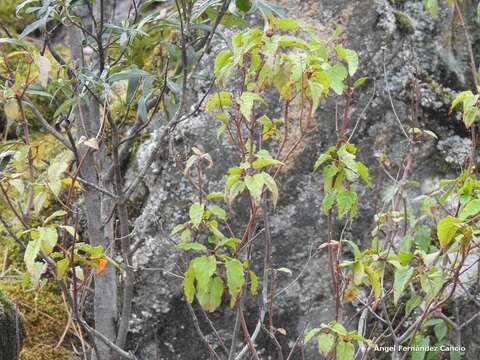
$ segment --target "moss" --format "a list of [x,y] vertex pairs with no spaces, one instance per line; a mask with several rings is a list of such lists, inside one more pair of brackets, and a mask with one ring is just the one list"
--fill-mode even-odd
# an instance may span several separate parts
[[394,11],[394,15],[396,20],[396,23],[398,28],[402,33],[409,34],[413,34],[415,31],[415,26],[412,19],[405,13],[401,11]]
[[[27,336],[26,336],[21,354],[21,360],[77,360],[78,358],[69,347],[72,341],[77,341],[75,337],[69,334],[61,346],[57,350],[55,348],[66,326],[68,319],[68,314],[55,283],[48,281],[39,291],[24,291],[20,281],[4,280],[0,280],[0,294],[2,290],[12,301],[17,304],[19,311],[24,315]],[[18,247],[8,237],[3,236],[0,241],[0,254],[4,255],[7,251],[7,265],[11,270],[8,274],[15,274],[17,270],[23,269],[23,257]],[[14,311],[12,307],[7,307],[8,311]],[[4,299],[0,295],[0,304]]]

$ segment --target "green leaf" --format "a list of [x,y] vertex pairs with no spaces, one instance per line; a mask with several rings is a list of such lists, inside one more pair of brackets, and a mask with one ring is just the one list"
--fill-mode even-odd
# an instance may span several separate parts
[[325,215],[328,215],[328,213],[333,206],[335,202],[337,194],[337,191],[335,190],[331,190],[329,191],[328,191],[323,199],[322,204],[322,208]]
[[170,234],[170,236],[172,236],[183,230],[185,228],[184,224],[177,224],[172,230]]
[[365,272],[366,272],[369,279],[371,285],[374,291],[374,294],[376,299],[380,298],[382,291],[382,289],[380,281],[380,276],[377,272],[373,270],[368,266],[365,267]]
[[176,249],[180,250],[184,250],[203,251],[207,252],[207,247],[202,244],[193,242],[193,243],[188,242],[186,243],[180,243],[176,245]]
[[245,178],[245,184],[247,188],[250,192],[252,196],[258,204],[260,202],[264,184],[265,180],[263,174],[256,174],[254,175],[247,175]]
[[20,46],[24,45],[24,42],[20,40],[11,38],[0,38],[0,44],[3,44],[8,43],[6,44],[20,45]]
[[357,167],[358,173],[363,181],[364,181],[364,183],[370,186],[371,186],[371,184],[369,180],[369,171],[367,167],[362,163],[361,162],[357,162]]
[[420,349],[411,353],[411,359],[414,360],[421,360],[425,359],[426,351],[421,351],[421,348],[429,348],[428,347],[430,343],[428,337],[417,335],[418,336],[415,336],[412,346],[416,347],[420,348]]
[[200,291],[205,290],[212,276],[215,272],[217,267],[216,264],[216,260],[215,256],[202,256],[196,258],[192,260],[191,264],[195,273],[195,277],[197,281],[198,289]]
[[343,95],[344,85],[343,81],[346,79],[348,74],[346,69],[345,68],[342,64],[336,64],[336,65],[331,68],[331,69],[327,71],[328,76],[330,85],[337,95]]
[[231,306],[233,307],[235,304],[238,296],[245,282],[244,276],[243,267],[242,263],[236,259],[231,260],[227,260],[225,264],[226,268],[227,280],[227,284],[231,298]]
[[226,211],[222,208],[216,205],[211,205],[207,207],[209,211],[221,220],[225,221],[227,220],[227,216]]
[[47,12],[43,17],[35,21],[27,26],[20,35],[20,38],[23,38],[40,28],[41,28],[45,27],[48,18],[49,12]]
[[232,99],[232,94],[231,92],[221,91],[211,96],[211,97],[208,101],[205,106],[205,110],[208,111],[219,109],[220,109],[231,106],[233,102]]
[[301,28],[297,21],[294,19],[290,18],[282,19],[281,18],[277,20],[277,25],[279,30],[292,30],[297,31],[295,30],[300,30]]
[[254,271],[249,271],[250,284],[251,294],[254,296],[258,295],[257,294],[258,288],[258,279]]
[[404,267],[396,270],[394,274],[394,304],[397,305],[399,299],[403,291],[404,291],[408,284],[412,276],[414,271],[413,268],[409,267]]
[[235,4],[238,10],[239,10],[244,13],[246,13],[251,10],[252,4],[252,0],[235,0]]
[[354,284],[358,286],[359,285],[362,283],[365,272],[364,266],[362,262],[357,260],[357,261],[354,262],[353,266]]
[[430,12],[431,16],[436,17],[438,16],[439,8],[438,0],[424,0],[424,5],[426,9]]
[[315,112],[318,107],[319,106],[321,97],[324,91],[324,87],[320,83],[316,82],[310,80],[308,83],[309,85],[310,93],[312,101],[312,108],[311,110],[312,114]]
[[337,45],[336,48],[337,55],[343,60],[347,62],[349,75],[352,76],[354,75],[358,68],[359,63],[359,59],[358,55],[355,51],[343,48],[341,45]]
[[129,70],[122,71],[114,74],[109,77],[107,81],[112,82],[124,80],[138,79],[152,75],[146,71],[137,68],[132,66]]
[[30,270],[29,271],[29,278],[31,282],[34,287],[38,287],[40,280],[42,274],[46,265],[47,264],[45,264],[41,262],[34,262]]
[[45,225],[52,221],[53,220],[57,218],[65,216],[67,213],[66,211],[62,210],[58,210],[53,213],[44,220],[43,225]]
[[240,239],[236,238],[226,238],[220,242],[216,247],[217,248],[224,247],[228,247],[235,251],[236,251],[237,247],[237,246],[241,241]]
[[318,348],[320,353],[324,355],[327,355],[332,349],[334,345],[335,341],[335,337],[331,334],[330,334],[323,333],[318,336]]
[[190,242],[192,239],[192,231],[188,228],[186,228],[181,234],[181,242],[184,243]]
[[341,340],[337,343],[336,350],[336,355],[337,359],[348,360],[353,360],[355,355],[355,348],[353,344],[349,342],[346,342],[342,340]]
[[445,322],[446,321],[441,320],[439,323],[434,326],[434,331],[436,338],[437,336],[438,341],[442,341],[445,336],[446,336],[448,332],[448,328]]
[[56,264],[56,268],[57,280],[61,280],[64,278],[65,274],[68,269],[70,265],[70,262],[68,258],[63,258],[65,259],[59,260]]
[[469,109],[464,110],[464,114],[463,121],[467,129],[471,127],[471,126],[475,121],[479,113],[480,112],[478,108],[471,106],[473,107],[467,108]]
[[317,171],[321,165],[325,163],[327,161],[331,159],[332,157],[331,155],[327,153],[322,153],[324,154],[321,154],[315,163],[314,167],[314,171]]
[[58,239],[57,229],[50,227],[39,227],[38,229],[37,227],[38,235],[38,241],[40,241],[40,248],[43,254],[46,256],[50,255],[57,243]]
[[208,194],[207,199],[210,200],[216,199],[218,198],[222,198],[222,199],[224,198],[224,194],[220,192],[216,192]]
[[76,96],[74,97],[66,99],[59,107],[58,107],[53,116],[54,119],[58,118],[62,113],[65,113],[73,106],[78,102],[78,98]]
[[340,219],[341,218],[356,205],[358,200],[357,198],[357,194],[354,192],[349,191],[342,187],[339,191],[337,197],[337,202],[339,214]]
[[28,243],[24,254],[24,260],[27,270],[31,273],[33,272],[34,268],[35,259],[38,254],[40,250],[41,241],[37,239],[38,240],[33,240]]
[[279,191],[276,183],[274,179],[268,173],[262,172],[264,183],[268,189],[270,191],[273,205],[275,208],[278,201],[279,195]]
[[347,335],[347,331],[343,325],[336,321],[332,321],[327,327],[329,328],[338,334],[338,335],[345,336]]
[[460,212],[459,214],[459,218],[463,220],[464,220],[469,217],[478,215],[480,212],[480,199],[474,199],[466,204]]
[[202,222],[204,211],[204,205],[199,203],[195,203],[191,205],[189,212],[190,220],[193,225],[198,225]]
[[293,36],[285,35],[281,35],[283,36],[278,36],[278,42],[279,46],[284,47],[295,47],[307,50],[309,49],[309,45],[304,41],[303,40]]
[[250,121],[251,119],[253,106],[255,101],[263,103],[266,103],[263,99],[259,94],[251,92],[244,92],[240,97],[240,110],[243,115],[246,119]]
[[201,306],[207,311],[212,312],[216,310],[220,306],[224,289],[223,282],[220,277],[216,276],[215,275],[204,289],[197,292],[197,297]]
[[219,53],[215,59],[214,68],[214,75],[218,78],[223,78],[228,77],[229,72],[233,63],[232,52],[229,50],[224,50]]
[[411,311],[421,304],[423,299],[420,295],[414,294],[407,302],[405,308],[405,314],[406,316],[411,313]]
[[440,244],[443,248],[447,247],[455,237],[458,230],[458,225],[462,221],[458,219],[451,216],[448,216],[438,222],[437,227],[437,236],[439,240]]
[[443,286],[443,277],[441,271],[434,271],[436,272],[422,274],[420,278],[421,287],[425,291],[428,301],[432,299],[436,296]]
[[192,303],[194,299],[195,291],[194,283],[195,277],[195,271],[192,263],[191,262],[187,271],[184,275],[183,285],[184,293],[186,298],[189,303]]
[[354,83],[353,87],[356,88],[361,87],[368,79],[368,77],[362,77],[358,79],[357,79]]
[[304,339],[304,344],[306,345],[312,338],[318,334],[321,330],[320,328],[314,328],[310,330],[309,330],[305,336]]

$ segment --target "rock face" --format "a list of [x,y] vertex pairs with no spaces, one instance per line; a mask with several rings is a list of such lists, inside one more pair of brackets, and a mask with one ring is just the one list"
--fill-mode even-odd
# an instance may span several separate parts
[[17,356],[20,352],[25,334],[24,322],[23,318],[16,310],[14,305],[8,300],[4,294],[0,291],[0,360],[17,360]]
[[[304,24],[314,24],[320,32],[331,31],[338,23],[346,27],[345,37],[348,47],[358,51],[361,59],[360,74],[370,79],[354,100],[351,111],[356,130],[352,141],[359,146],[359,155],[370,168],[375,187],[361,194],[360,217],[346,231],[346,237],[358,243],[369,244],[374,212],[382,206],[382,200],[390,185],[379,169],[376,156],[384,154],[390,159],[392,172],[401,165],[403,152],[408,145],[402,128],[417,127],[434,131],[439,139],[427,139],[418,149],[411,178],[422,184],[421,189],[413,187],[406,190],[413,196],[420,191],[428,191],[433,181],[455,173],[464,160],[468,136],[458,119],[446,116],[454,91],[471,87],[471,79],[463,35],[451,8],[443,7],[438,22],[423,10],[422,1],[323,0],[280,0],[290,13]],[[136,266],[150,269],[137,274],[134,320],[131,325],[132,341],[140,359],[208,359],[208,353],[195,331],[192,320],[181,294],[181,280],[172,275],[183,260],[176,256],[168,235],[173,225],[185,221],[189,205],[195,198],[190,186],[182,175],[183,169],[177,160],[186,158],[192,145],[210,153],[215,163],[214,170],[208,173],[208,191],[222,191],[223,185],[220,175],[235,161],[227,143],[216,141],[214,120],[203,113],[181,125],[174,143],[175,157],[165,155],[154,164],[137,197],[139,215],[134,222],[136,239],[141,243],[135,259]],[[335,103],[324,103],[317,113],[319,129],[309,139],[282,180],[282,194],[279,205],[270,215],[273,239],[274,267],[288,267],[299,279],[276,298],[274,325],[286,329],[289,341],[282,344],[291,346],[306,325],[313,326],[332,320],[332,307],[326,253],[318,249],[318,245],[326,241],[326,222],[321,212],[322,186],[321,176],[311,171],[317,156],[334,142]],[[222,336],[232,333],[234,313],[226,307],[210,316]],[[264,336],[259,342],[263,358],[276,358],[273,346]],[[480,63],[480,30],[471,17],[473,43]],[[154,139],[141,144],[135,161],[141,165]],[[246,304],[251,317],[248,322],[251,329],[255,325],[258,303]],[[197,313],[207,339],[214,339],[201,313]],[[293,278],[279,276],[278,289],[286,287]],[[262,256],[263,248],[261,243],[254,247],[255,256]],[[306,359],[316,358],[314,348],[307,350]],[[412,105],[417,93],[422,102]],[[467,326],[466,333],[479,333]],[[198,88],[198,96],[202,96],[204,89]],[[472,352],[467,359],[477,358]],[[472,335],[466,342],[476,341]],[[341,231],[343,224],[338,224],[337,231]],[[231,340],[226,336],[227,347]]]

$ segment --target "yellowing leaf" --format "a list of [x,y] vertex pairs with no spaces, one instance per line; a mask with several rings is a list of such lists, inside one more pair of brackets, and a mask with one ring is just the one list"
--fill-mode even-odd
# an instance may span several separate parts
[[21,114],[20,115],[20,110],[18,104],[16,100],[10,100],[5,103],[4,108],[4,112],[7,117],[13,120],[20,120]]
[[378,273],[370,268],[371,267],[367,266],[365,268],[365,272],[366,272],[369,279],[371,285],[374,291],[374,294],[376,299],[380,298],[382,290],[380,281],[380,277]]
[[96,269],[96,275],[99,276],[104,272],[106,267],[108,264],[108,262],[106,258],[102,257],[101,258],[97,260],[97,265],[95,271]]
[[448,246],[455,237],[458,230],[458,225],[461,221],[458,219],[451,216],[448,216],[438,222],[437,227],[437,236],[441,246],[444,248]]
[[195,289],[194,285],[195,275],[194,269],[192,265],[192,263],[191,262],[187,271],[184,275],[183,286],[185,296],[188,302],[191,303],[193,302],[195,293]]
[[253,271],[249,271],[250,283],[251,294],[254,296],[258,295],[257,294],[258,286],[258,279],[256,275]]
[[208,101],[205,106],[205,110],[208,111],[219,109],[224,109],[222,108],[228,107],[232,105],[232,94],[229,92],[221,91],[211,96],[211,97]]

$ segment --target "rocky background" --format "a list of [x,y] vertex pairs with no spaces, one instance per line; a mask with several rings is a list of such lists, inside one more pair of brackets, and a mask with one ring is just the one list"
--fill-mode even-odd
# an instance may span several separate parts
[[[411,177],[418,183],[407,188],[412,199],[421,192],[428,192],[439,179],[454,176],[465,161],[470,144],[469,135],[457,117],[448,115],[448,108],[455,92],[472,87],[468,57],[462,29],[451,7],[443,6],[438,19],[433,19],[424,9],[421,0],[277,0],[293,16],[302,23],[315,25],[320,34],[330,33],[340,23],[345,29],[346,45],[359,53],[361,61],[359,74],[370,78],[351,104],[352,124],[358,124],[352,141],[358,145],[360,157],[370,169],[374,187],[365,190],[361,197],[360,217],[347,229],[345,237],[361,244],[369,244],[374,215],[381,207],[391,185],[379,169],[378,156],[385,155],[389,160],[389,168],[393,173],[400,166],[407,141],[399,125],[432,130],[439,138],[427,138],[419,148]],[[139,247],[135,255],[136,279],[134,314],[131,325],[130,347],[143,360],[175,359],[192,360],[209,358],[205,346],[198,336],[182,295],[181,280],[171,274],[178,272],[179,260],[168,234],[175,224],[185,221],[190,203],[195,197],[185,178],[180,160],[186,158],[192,146],[196,146],[211,154],[216,166],[206,174],[209,191],[221,191],[223,184],[222,173],[236,161],[227,143],[216,140],[214,120],[202,113],[179,126],[173,147],[174,152],[159,157],[136,194],[131,210],[135,239]],[[280,340],[287,349],[305,329],[333,319],[326,251],[318,250],[319,245],[326,241],[326,223],[321,211],[323,187],[321,176],[311,171],[318,155],[334,142],[336,103],[332,101],[322,105],[317,114],[317,127],[281,179],[281,196],[279,204],[270,216],[273,239],[274,267],[286,267],[292,271],[292,276],[279,275],[277,288],[285,290],[276,297],[274,325],[285,329],[288,334]],[[477,359],[480,352],[480,322],[475,321],[463,330],[463,345],[469,350],[465,359]],[[151,126],[152,139],[147,140],[138,147],[127,174],[133,174],[147,157],[162,120],[158,118]],[[234,313],[226,306],[210,316],[214,324],[227,341],[233,329]],[[473,11],[465,11],[477,59],[480,64],[480,24]],[[4,344],[3,329],[8,326],[12,335],[12,319],[5,317],[10,304],[0,296],[0,344]],[[265,336],[258,341],[262,358],[275,359],[273,344]],[[253,300],[247,304],[249,328],[253,329],[257,320],[258,304]],[[461,317],[467,319],[478,310],[465,299],[457,298],[463,304]],[[199,311],[200,327],[210,339],[215,340]],[[319,357],[313,344],[306,352],[305,358],[312,359]],[[261,242],[253,249],[255,257],[262,257],[263,248]],[[128,1],[118,1],[117,13],[124,12]],[[205,58],[203,66],[208,73],[213,58]],[[477,1],[465,0],[464,7],[472,10]],[[201,97],[206,90],[200,82],[197,96]],[[276,99],[269,99],[274,111]],[[0,360],[5,354],[0,347]],[[337,224],[339,233],[344,224]],[[421,99],[417,107],[414,99]],[[337,111],[342,111],[340,102]]]
[[[411,178],[419,183],[407,189],[412,198],[421,191],[428,192],[437,180],[454,175],[464,162],[471,141],[458,118],[447,116],[449,105],[455,92],[472,87],[468,58],[462,30],[450,7],[443,7],[437,19],[433,19],[424,9],[421,1],[323,0],[279,0],[292,17],[300,18],[301,23],[314,25],[320,33],[332,31],[338,23],[346,29],[344,36],[348,47],[358,51],[361,59],[360,74],[370,79],[355,98],[352,108],[352,122],[358,125],[352,141],[359,146],[359,156],[370,167],[375,186],[362,194],[360,216],[348,230],[346,237],[358,243],[369,244],[373,215],[382,205],[382,200],[391,185],[379,171],[378,156],[384,153],[390,161],[389,170],[394,171],[400,166],[407,141],[398,124],[399,119],[405,128],[414,127],[432,130],[439,138],[427,138],[418,150]],[[167,273],[177,271],[178,259],[174,253],[168,234],[174,224],[184,221],[190,201],[194,199],[190,186],[183,180],[181,167],[165,153],[153,166],[136,198],[135,237],[141,244],[135,259],[137,266],[157,270],[138,272],[137,277],[134,318],[131,325],[132,348],[136,348],[141,359],[207,359],[205,347],[197,335],[181,293],[181,281]],[[335,106],[333,102],[322,105],[317,114],[318,129],[310,136],[301,152],[296,155],[294,163],[283,176],[280,203],[271,215],[274,266],[292,269],[293,277],[279,276],[278,290],[283,288],[299,275],[298,280],[276,298],[274,325],[286,329],[287,335],[281,342],[290,347],[306,326],[314,326],[332,320],[332,310],[326,252],[317,250],[319,244],[326,241],[326,222],[321,213],[322,178],[311,170],[318,155],[334,142]],[[174,146],[177,157],[185,158],[191,146],[196,146],[210,153],[215,163],[214,169],[207,174],[209,191],[222,191],[222,179],[214,182],[234,160],[227,157],[229,145],[218,141],[215,135],[215,121],[203,113],[181,125]],[[465,331],[464,344],[468,349],[467,359],[477,359],[480,352],[478,337],[469,335],[478,334],[480,324],[474,321]],[[232,334],[234,320],[233,311],[225,308],[213,314],[212,319],[222,335]],[[465,11],[471,29],[477,62],[480,62],[480,26],[472,11]],[[148,140],[139,147],[132,168],[142,163],[148,154],[152,141]],[[264,358],[275,358],[273,347],[265,337],[260,342]],[[249,327],[254,329],[259,305],[253,302],[247,305],[250,316]],[[466,306],[462,315],[467,318],[476,310]],[[307,349],[306,359],[314,359],[316,349]],[[256,256],[262,256],[262,243],[254,249]],[[214,339],[207,326],[201,323],[204,332]],[[213,61],[206,58],[205,67]],[[270,99],[274,109],[276,99]],[[473,8],[468,0],[464,5]],[[415,99],[422,99],[416,107]],[[199,97],[205,89],[199,89]]]

